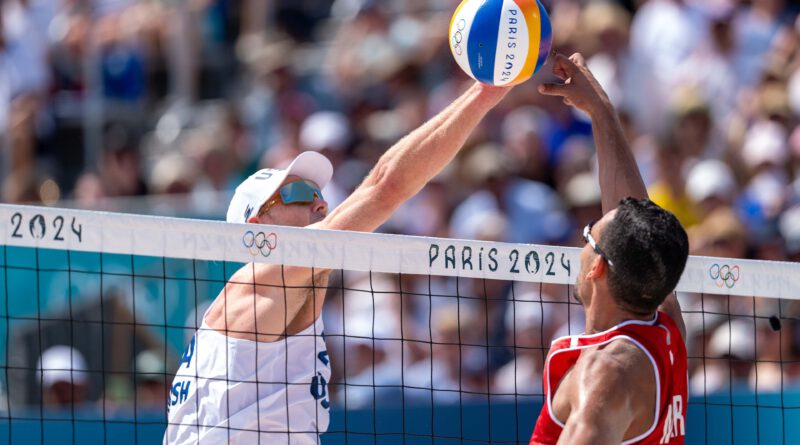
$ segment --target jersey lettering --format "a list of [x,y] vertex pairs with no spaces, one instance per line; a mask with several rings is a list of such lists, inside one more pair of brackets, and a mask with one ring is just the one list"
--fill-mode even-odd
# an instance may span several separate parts
[[[329,409],[330,403],[327,397],[327,381],[321,372],[317,372],[315,376],[312,378],[310,386],[310,392],[313,398],[320,401],[320,405],[325,409]],[[317,354],[317,358],[327,367],[329,366],[329,359],[327,351],[322,351]]]
[[189,391],[191,383],[191,381],[180,381],[175,383],[172,387],[170,391],[170,400],[168,406],[174,406],[179,404],[185,402],[189,395]]
[[194,353],[195,341],[195,336],[193,336],[187,349],[184,353],[181,359],[181,362],[179,366],[181,366],[185,363],[187,368],[189,368],[191,363],[192,358]]
[[318,372],[312,379],[310,387],[310,392],[312,396],[315,400],[321,400],[320,403],[323,408],[327,409],[331,406],[327,398],[327,382],[322,373]]
[[682,411],[683,401],[680,395],[674,396],[671,404],[669,407],[664,424],[663,434],[661,439],[660,444],[666,444],[670,442],[670,440],[679,436],[685,436],[685,423]]

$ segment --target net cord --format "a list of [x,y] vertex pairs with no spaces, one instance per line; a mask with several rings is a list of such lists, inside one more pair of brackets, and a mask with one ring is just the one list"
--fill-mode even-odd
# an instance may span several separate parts
[[[261,225],[234,224],[222,222],[24,206],[0,205],[0,220],[3,224],[2,243],[13,246],[200,260],[228,261],[246,263],[254,262],[326,269],[344,269],[354,271],[396,273],[563,284],[574,284],[579,266],[579,248],[462,240]],[[691,256],[678,286],[677,291],[720,295],[753,296],[800,300],[800,264],[796,263]],[[62,220],[60,230],[54,223]]]

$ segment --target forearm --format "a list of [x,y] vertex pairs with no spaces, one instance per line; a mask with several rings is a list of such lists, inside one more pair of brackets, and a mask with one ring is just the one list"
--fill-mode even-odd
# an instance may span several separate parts
[[507,93],[507,88],[490,87],[476,83],[467,91],[449,106],[430,120],[395,144],[380,159],[370,175],[365,181],[365,185],[374,185],[383,182],[390,186],[392,192],[391,199],[401,202],[416,194],[427,182],[437,174],[454,158],[469,136],[483,118]]
[[316,227],[328,229],[362,231],[372,231],[384,223],[395,209],[419,191],[430,179],[441,171],[455,156],[480,121],[505,95],[508,89],[475,84],[443,111],[398,142],[385,153],[359,187]]
[[591,114],[594,139],[597,149],[597,154],[599,165],[599,175],[602,200],[602,208],[604,213],[616,208],[620,200],[629,197],[642,199],[649,197],[632,152],[625,138],[620,122],[612,105],[605,101],[601,101],[593,110]]

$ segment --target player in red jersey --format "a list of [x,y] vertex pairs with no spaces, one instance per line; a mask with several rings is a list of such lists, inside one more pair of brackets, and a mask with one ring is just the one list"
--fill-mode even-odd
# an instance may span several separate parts
[[604,217],[583,230],[585,242],[574,294],[584,307],[586,316],[586,334],[563,337],[553,341],[543,372],[545,402],[532,435],[531,444],[684,444],[687,402],[687,357],[684,326],[679,305],[673,291],[684,269],[688,255],[688,240],[685,231],[674,216],[651,202],[613,107],[605,93],[586,66],[580,53],[569,57],[555,55],[553,73],[565,83],[541,85],[540,93],[564,97],[565,102],[591,115],[598,155]]

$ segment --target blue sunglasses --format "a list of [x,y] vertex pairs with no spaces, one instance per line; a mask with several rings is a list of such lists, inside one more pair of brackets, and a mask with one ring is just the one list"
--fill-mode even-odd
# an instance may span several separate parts
[[313,202],[315,198],[324,199],[320,189],[314,182],[307,180],[300,180],[282,186],[278,191],[278,195],[265,203],[260,210],[258,214],[264,214],[275,204],[279,201],[285,204],[308,204]]

